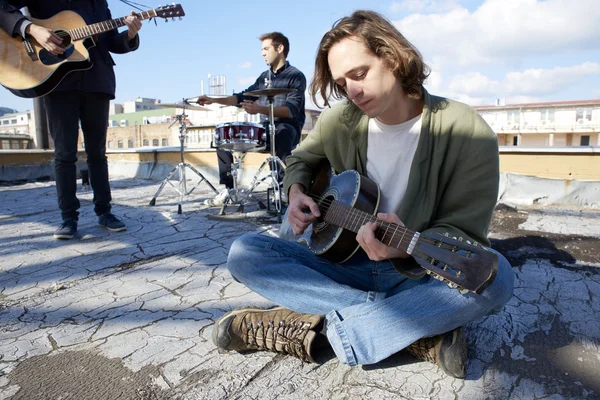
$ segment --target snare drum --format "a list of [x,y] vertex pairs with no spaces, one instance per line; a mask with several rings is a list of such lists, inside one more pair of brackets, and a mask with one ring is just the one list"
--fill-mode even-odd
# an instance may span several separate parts
[[262,147],[266,145],[266,129],[261,125],[256,123],[246,122],[232,122],[216,125],[214,138],[215,146],[221,149],[237,151],[247,151],[258,147]]

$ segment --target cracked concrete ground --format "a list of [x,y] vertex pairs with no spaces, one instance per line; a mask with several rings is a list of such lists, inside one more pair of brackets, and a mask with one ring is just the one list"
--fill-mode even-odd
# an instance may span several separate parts
[[96,225],[89,192],[81,193],[82,205],[78,237],[70,241],[56,241],[51,236],[58,223],[54,186],[52,182],[0,187],[0,399],[124,399],[446,399],[599,399],[600,395],[600,211],[587,209],[513,208],[503,205],[497,207],[491,233],[494,247],[503,252],[512,263],[517,276],[515,295],[503,311],[467,325],[470,358],[467,380],[451,379],[433,364],[418,362],[403,351],[375,365],[351,368],[340,364],[331,354],[324,354],[319,364],[305,364],[294,358],[270,353],[218,354],[210,339],[213,322],[231,308],[248,305],[268,306],[268,302],[232,280],[225,266],[229,246],[242,232],[276,233],[278,226],[274,215],[247,207],[248,213],[216,217],[217,211],[201,204],[209,194],[203,186],[184,200],[183,213],[178,215],[175,193],[167,186],[154,208],[147,205],[158,186],[156,181],[124,180],[113,181],[114,212],[128,224],[125,232],[111,233]]

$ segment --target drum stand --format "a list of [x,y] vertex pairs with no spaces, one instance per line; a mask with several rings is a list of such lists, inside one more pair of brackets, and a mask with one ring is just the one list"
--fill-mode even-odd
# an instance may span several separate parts
[[244,212],[244,205],[249,198],[257,202],[260,209],[265,209],[266,207],[262,202],[253,195],[251,190],[242,189],[238,188],[237,180],[238,170],[242,168],[242,162],[247,153],[240,151],[230,150],[233,157],[233,162],[231,165],[231,175],[233,178],[233,188],[228,190],[227,195],[224,200],[220,210],[219,215],[225,215],[225,209],[228,204],[239,204],[238,208],[235,212]]
[[[251,192],[262,182],[270,178],[270,183],[271,187],[267,190],[267,194],[269,193],[269,189],[273,189],[273,200],[275,208],[277,212],[277,220],[280,224],[282,221],[282,199],[281,188],[279,182],[279,171],[285,171],[285,166],[280,158],[275,153],[275,136],[276,131],[274,121],[274,96],[272,95],[267,96],[269,104],[269,109],[270,113],[269,118],[269,131],[271,147],[271,154],[261,165],[252,180],[249,190]],[[270,174],[266,175],[261,178],[259,178],[263,168],[268,164],[270,168]],[[269,199],[266,200],[269,204]]]
[[[215,193],[219,193],[217,189],[196,169],[184,160],[184,148],[187,131],[184,121],[187,116],[183,113],[175,116],[176,119],[167,129],[171,128],[177,121],[179,124],[180,156],[180,161],[177,166],[174,167],[163,181],[159,188],[150,202],[148,206],[155,206],[157,197],[168,182],[179,193],[178,214],[182,214],[182,207],[183,197],[192,193],[201,182],[205,181]],[[186,168],[188,168],[197,175],[200,179],[188,192],[187,187]],[[177,171],[178,179],[178,184],[176,187],[170,180],[175,173]]]

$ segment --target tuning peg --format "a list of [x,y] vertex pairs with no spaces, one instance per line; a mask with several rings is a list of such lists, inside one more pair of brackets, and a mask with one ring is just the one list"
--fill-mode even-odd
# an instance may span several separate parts
[[458,237],[458,239],[457,240],[462,242],[464,239],[462,237]]
[[444,235],[445,237],[449,237],[449,233],[447,232],[445,232]]

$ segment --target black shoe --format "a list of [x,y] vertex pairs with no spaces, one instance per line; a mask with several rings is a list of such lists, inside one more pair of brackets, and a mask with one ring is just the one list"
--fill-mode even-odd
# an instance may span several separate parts
[[118,232],[123,231],[127,229],[125,224],[119,219],[111,213],[106,213],[98,216],[98,224],[104,227],[113,232]]
[[54,232],[54,238],[59,239],[65,240],[72,239],[77,231],[77,220],[70,219],[63,222],[59,228]]

